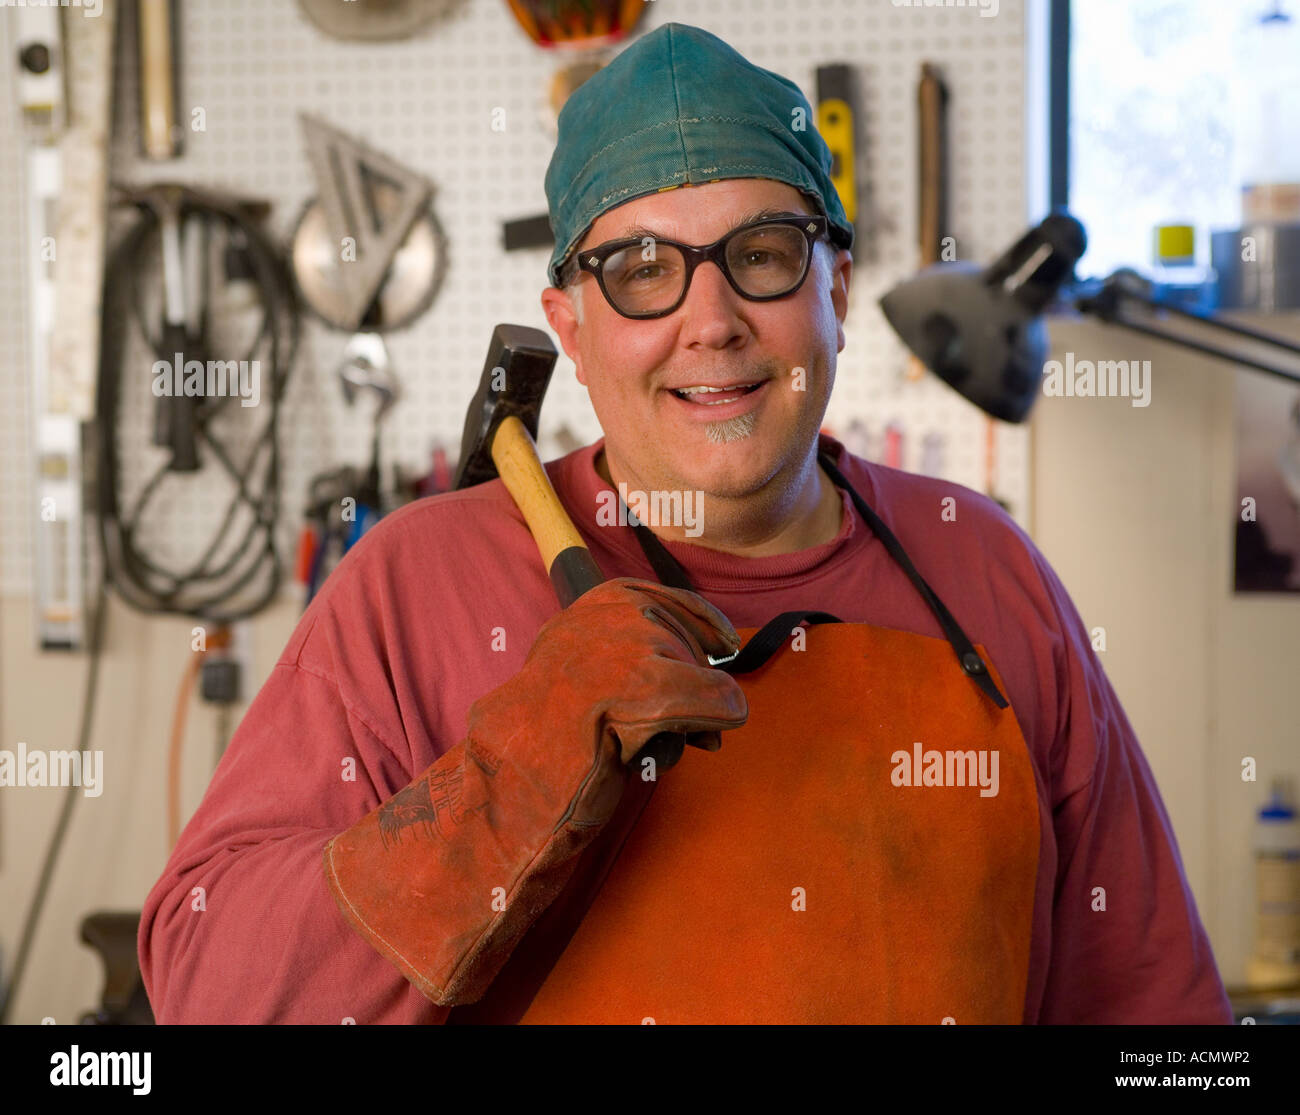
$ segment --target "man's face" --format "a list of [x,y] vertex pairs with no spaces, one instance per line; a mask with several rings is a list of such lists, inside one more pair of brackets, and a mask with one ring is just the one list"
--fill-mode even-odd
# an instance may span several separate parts
[[[580,324],[567,293],[551,287],[542,292],[543,307],[590,398],[605,435],[608,464],[614,476],[644,490],[699,490],[723,498],[742,499],[772,485],[789,486],[799,478],[812,452],[833,384],[837,353],[843,348],[851,256],[820,242],[807,277],[795,294],[769,302],[751,302],[735,292],[717,266],[706,262],[695,269],[685,300],[672,315],[639,321],[623,317],[609,305],[591,274],[580,279],[583,316]],[[698,246],[714,242],[736,226],[773,211],[810,214],[817,212],[794,187],[768,179],[733,179],[641,197],[601,215],[578,247],[585,250],[618,238],[648,235]],[[701,386],[747,388],[746,394],[697,393],[683,399],[676,391]]]

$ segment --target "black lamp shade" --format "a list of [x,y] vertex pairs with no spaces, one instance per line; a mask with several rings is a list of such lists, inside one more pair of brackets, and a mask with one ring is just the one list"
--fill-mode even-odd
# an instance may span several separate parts
[[1073,274],[1073,267],[1087,246],[1083,225],[1066,213],[1057,211],[1032,228],[987,269],[960,262],[935,264],[895,287],[880,300],[883,313],[898,335],[919,359],[949,385],[996,419],[1017,423],[1025,420],[1037,397],[1050,344],[1041,313]]
[[964,263],[936,264],[897,286],[881,299],[881,307],[889,323],[920,360],[950,386],[997,419],[1019,423],[1026,418],[1036,399],[1048,350],[1048,335],[1042,318],[1030,312],[998,288],[987,285],[980,267]]

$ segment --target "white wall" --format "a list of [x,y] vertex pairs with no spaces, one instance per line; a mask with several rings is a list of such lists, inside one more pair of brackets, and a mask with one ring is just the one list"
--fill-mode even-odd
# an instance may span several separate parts
[[[104,910],[137,911],[168,859],[167,808],[168,746],[178,687],[190,657],[190,620],[146,618],[111,599],[90,748],[104,751],[104,793],[77,801],[11,1021],[36,1024],[47,1016],[66,1024],[99,1005],[104,974],[95,953],[80,943],[80,922],[89,913]],[[0,597],[0,738],[8,751],[25,741],[30,748],[72,749],[77,736],[87,664],[86,656],[35,652],[31,602],[23,597]],[[0,928],[6,976],[12,968],[26,912],[65,793],[61,788],[27,788],[0,790]],[[197,807],[213,769],[217,725],[215,711],[194,698],[189,702],[182,771],[181,825]],[[298,605],[287,601],[253,621],[251,695],[263,684],[298,618]],[[236,705],[235,722],[245,707]]]
[[[1226,365],[1119,329],[1076,319],[1052,322],[1053,358],[1151,360],[1151,405],[1134,408],[1127,399],[1041,398],[1033,416],[1034,536],[1064,582],[1088,627],[1105,627],[1108,647],[1101,657],[1156,775],[1182,850],[1184,863],[1226,982],[1240,983],[1251,945],[1253,888],[1252,823],[1272,774],[1300,774],[1300,597],[1273,594],[1235,597],[1231,589],[1236,491],[1234,452],[1234,374]],[[1300,340],[1300,314],[1256,321],[1256,325]],[[1258,760],[1258,783],[1242,783],[1241,759],[1249,754]]]

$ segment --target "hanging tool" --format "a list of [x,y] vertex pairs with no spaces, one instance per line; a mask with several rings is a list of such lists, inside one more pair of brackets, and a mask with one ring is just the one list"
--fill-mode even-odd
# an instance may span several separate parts
[[424,498],[452,491],[452,477],[446,449],[441,443],[436,443],[432,449],[430,470],[422,476],[416,476],[406,480],[410,499]]
[[[197,307],[201,297],[192,282],[192,267],[187,267],[182,242],[182,223],[181,206],[184,191],[178,186],[162,186],[148,194],[149,203],[156,209],[160,226],[164,313],[160,346],[165,361],[185,367],[192,360],[204,363],[198,332],[190,326],[201,314]],[[177,472],[193,472],[199,469],[196,428],[203,401],[201,382],[198,394],[192,394],[187,390],[159,395],[156,406],[153,443],[171,450],[170,469]]]
[[349,526],[342,517],[343,499],[355,497],[358,484],[357,471],[348,465],[311,479],[304,531],[300,541],[298,565],[299,580],[305,587],[304,607],[311,603],[328,573],[346,551]]
[[[113,249],[103,282],[104,315],[97,407],[99,426],[97,471],[100,539],[105,571],[118,594],[139,611],[188,615],[213,622],[232,622],[255,614],[274,598],[283,575],[276,543],[280,495],[278,431],[282,398],[297,350],[300,328],[297,303],[280,254],[257,224],[270,212],[269,204],[173,183],[156,183],[136,189],[117,187],[117,200],[137,207],[138,219]],[[120,488],[118,415],[124,393],[148,391],[159,384],[147,372],[123,378],[127,340],[135,323],[156,360],[174,367],[177,350],[165,351],[166,329],[156,336],[145,320],[142,292],[162,254],[182,257],[162,264],[163,304],[168,302],[167,283],[180,274],[183,308],[172,306],[165,312],[172,336],[194,334],[206,354],[245,341],[238,359],[219,363],[239,370],[240,389],[257,386],[257,405],[232,405],[231,380],[227,377],[223,395],[204,398],[202,407],[183,409],[185,435],[170,417],[166,429],[178,439],[169,458],[127,496]],[[184,464],[188,434],[205,447],[204,464],[217,466],[229,481],[229,501],[214,508],[206,548],[197,559],[178,560],[173,554],[141,546],[150,535],[149,512],[159,515],[157,494],[168,484],[188,484],[194,473],[176,473],[174,463]],[[186,241],[192,246],[189,287],[206,290],[207,276],[195,276],[200,237],[176,235],[167,249],[169,213],[177,231],[195,218],[227,235],[226,263],[233,248],[245,257],[235,273],[254,275],[259,297],[255,314],[224,301],[225,283],[215,285],[200,310],[185,293]],[[253,438],[225,441],[213,420],[224,412],[265,420]],[[209,317],[222,328],[208,331]]]
[[885,429],[883,439],[883,463],[890,468],[900,469],[904,468],[904,435],[902,425],[895,420],[888,423]]
[[[313,480],[313,494],[299,541],[297,570],[309,603],[332,566],[383,513],[380,423],[398,395],[382,333],[407,327],[431,305],[444,279],[446,253],[444,236],[431,207],[432,185],[423,176],[318,118],[303,113],[300,120],[320,195],[304,207],[293,233],[290,254],[292,273],[303,300],[323,321],[341,330],[356,331],[348,342],[338,373],[349,406],[362,390],[379,395],[373,422],[370,467],[339,499],[356,499],[355,517],[340,536],[323,493],[346,475],[336,471]],[[415,15],[410,9],[391,21],[373,5],[366,7],[364,19],[395,28]],[[349,14],[341,20],[355,31],[360,24]],[[315,18],[323,13],[318,5],[308,9]]]
[[509,6],[519,23],[536,44],[546,48],[597,48],[611,45],[623,39],[634,29],[644,13],[647,0],[508,0]]
[[[296,567],[297,580],[304,586],[304,607],[312,601],[329,574],[347,552],[381,516],[381,495],[377,489],[369,489],[370,476],[361,474],[354,466],[347,465],[313,477],[310,483],[304,526],[300,536]],[[355,501],[354,514],[346,514],[347,500]]]
[[140,119],[140,144],[143,157],[157,161],[173,159],[181,154],[184,131],[177,123],[179,98],[179,69],[177,57],[179,0],[137,0]]
[[397,399],[399,387],[391,368],[386,347],[381,336],[373,333],[356,334],[347,345],[343,361],[338,370],[345,400],[352,407],[361,393],[367,392],[376,395],[378,400],[372,419],[371,457],[369,467],[356,493],[356,516],[347,543],[349,549],[383,513],[380,428],[382,421]]
[[816,73],[816,98],[817,128],[832,155],[831,178],[847,218],[855,227],[855,243],[866,243],[859,220],[858,194],[859,190],[857,142],[858,127],[857,98],[853,71],[848,65],[837,64],[818,67]]
[[374,42],[407,39],[435,20],[451,16],[459,0],[338,0],[298,0],[300,8],[319,29],[338,39]]
[[303,113],[300,119],[319,194],[305,206],[292,236],[291,259],[293,273],[304,302],[329,325],[348,331],[389,331],[407,326],[430,306],[442,282],[446,254],[443,235],[430,206],[432,184],[420,174],[318,118]]
[[[948,180],[947,117],[948,91],[935,66],[923,61],[921,78],[918,87],[918,233],[919,267],[924,268],[940,261],[940,243],[946,234],[947,218],[947,184]],[[905,376],[907,382],[917,382],[925,375],[925,365],[914,355],[910,355]]]
[[337,562],[382,517],[386,509],[382,486],[381,423],[398,398],[399,388],[381,335],[361,332],[350,339],[337,372],[346,403],[353,407],[363,393],[378,397],[373,415],[370,461],[364,474],[349,465],[315,476],[310,484],[305,521],[299,539],[295,574],[305,590],[304,606],[310,603]]
[[9,15],[18,65],[16,83],[26,148],[28,329],[32,470],[33,595],[36,638],[41,649],[81,649],[86,631],[83,520],[83,428],[94,415],[106,219],[108,144],[116,21],[116,0],[105,0],[101,18],[63,20],[58,5],[13,7]]

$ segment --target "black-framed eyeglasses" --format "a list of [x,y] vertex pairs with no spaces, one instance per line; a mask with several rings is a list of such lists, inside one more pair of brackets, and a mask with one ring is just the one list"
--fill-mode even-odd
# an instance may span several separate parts
[[738,227],[714,243],[699,247],[651,237],[621,239],[578,253],[573,262],[577,269],[594,275],[608,303],[622,316],[635,319],[659,318],[673,313],[685,299],[695,269],[706,260],[716,263],[735,292],[750,301],[768,301],[788,296],[800,288],[808,273],[816,241],[826,234],[828,222],[825,216],[793,215],[764,219]]

